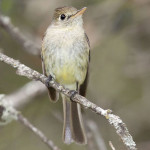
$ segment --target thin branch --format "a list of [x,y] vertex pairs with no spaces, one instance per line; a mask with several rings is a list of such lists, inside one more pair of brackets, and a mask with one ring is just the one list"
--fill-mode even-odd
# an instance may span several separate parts
[[24,117],[22,117],[24,116],[19,113],[18,116],[18,121],[20,122],[27,127],[39,137],[40,137],[43,142],[49,146],[47,147],[49,147],[53,150],[60,150],[51,140],[47,139],[47,137],[38,129],[34,126]]
[[96,148],[97,145],[95,143],[95,139],[93,138],[93,134],[91,130],[87,127],[86,129],[87,141],[87,145],[86,146],[87,150],[96,150],[97,146]]
[[112,150],[116,150],[115,149],[111,141],[109,141],[109,144]]
[[98,129],[99,130],[95,122],[91,120],[88,120],[87,123],[87,125],[93,134],[94,139],[99,150],[107,150],[106,146],[102,137],[99,131],[98,133]]
[[29,103],[30,100],[37,96],[42,94],[46,92],[46,88],[45,85],[44,85],[40,82],[34,81],[32,81],[28,83],[15,92],[11,94],[6,96],[5,99],[5,100],[9,101],[14,108],[19,108],[23,106],[28,103]]
[[[21,110],[19,109],[22,107],[23,107],[36,97],[41,94],[46,93],[46,86],[40,82],[34,81],[32,81],[26,84],[22,87],[13,93],[5,96],[5,101],[9,102],[13,108]],[[87,132],[88,143],[87,144],[87,149],[91,150],[92,149],[106,150],[107,149],[105,145],[104,141],[95,122],[86,118]],[[63,122],[63,118],[61,117],[61,113],[55,111],[51,111],[51,113],[56,119],[62,123]]]
[[4,125],[8,123],[12,120],[16,120],[23,124],[25,126],[29,129],[37,136],[52,150],[61,150],[52,142],[54,141],[49,140],[44,134],[44,133],[31,124],[23,115],[14,108],[13,107],[9,101],[6,101],[5,97],[4,95],[0,95],[0,116],[1,120],[0,121],[0,125]]
[[[78,94],[72,95],[72,92],[68,89],[65,88],[57,83],[52,79],[53,80],[49,81],[50,86],[51,86],[57,90],[57,91],[62,93],[68,97],[71,97],[72,100],[91,110],[97,114],[100,115],[104,116],[108,121],[116,130],[116,132],[120,137],[127,148],[127,149],[132,150],[136,150],[136,145],[126,126],[120,118],[120,117],[113,114],[112,114],[110,110],[105,110],[88,100],[84,97]],[[4,62],[8,64],[17,69],[17,74],[21,76],[24,76],[30,79],[33,79],[41,81],[45,85],[48,79],[48,78],[42,74],[22,64],[18,61],[11,58],[1,53],[0,54],[0,61]]]
[[10,18],[7,16],[0,15],[0,26],[8,32],[6,33],[10,33],[8,34],[13,38],[21,45],[22,45],[27,52],[34,55],[40,55],[40,51],[41,47],[39,45],[32,42],[19,31],[19,29],[12,24]]

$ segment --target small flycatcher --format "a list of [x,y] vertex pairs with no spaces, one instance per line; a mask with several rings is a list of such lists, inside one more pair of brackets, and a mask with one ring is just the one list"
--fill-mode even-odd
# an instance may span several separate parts
[[[42,53],[41,51],[43,70],[44,74],[48,77],[51,76],[59,83],[63,85],[67,88],[71,90],[75,90],[79,92],[83,96],[85,96],[86,89],[87,85],[88,75],[88,70],[90,55],[90,47],[88,38],[84,30],[83,25],[83,21],[82,16],[86,9],[86,6],[80,10],[75,9],[77,8],[71,7],[62,7],[55,9],[53,19],[45,34],[42,45]],[[82,120],[80,104],[71,101],[63,95],[61,95],[63,100],[64,119],[63,136],[64,141],[67,145],[73,142],[73,141],[80,144],[86,144],[87,141],[83,124]],[[57,101],[59,97],[59,93],[52,87],[48,87],[49,95],[52,101]]]

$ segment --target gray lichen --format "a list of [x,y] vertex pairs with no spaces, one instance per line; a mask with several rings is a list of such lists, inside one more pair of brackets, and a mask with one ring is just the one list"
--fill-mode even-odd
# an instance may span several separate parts
[[4,94],[0,94],[0,113],[1,111],[0,116],[0,125],[5,125],[9,123],[13,120],[17,120],[17,116],[18,112],[12,107],[11,103],[5,100],[5,95]]

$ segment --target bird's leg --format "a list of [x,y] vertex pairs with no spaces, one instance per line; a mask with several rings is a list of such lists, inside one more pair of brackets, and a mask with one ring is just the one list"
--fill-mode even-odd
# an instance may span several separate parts
[[76,90],[70,90],[69,94],[71,95],[70,98],[72,101],[74,97],[78,92]]
[[78,91],[78,82],[76,82],[76,90],[70,90],[70,92],[69,92],[71,96],[70,95],[70,100],[74,101],[73,100],[74,96],[78,93],[79,89]]
[[45,83],[46,87],[49,88],[50,87],[49,82],[53,80],[53,77],[50,75],[49,75]]

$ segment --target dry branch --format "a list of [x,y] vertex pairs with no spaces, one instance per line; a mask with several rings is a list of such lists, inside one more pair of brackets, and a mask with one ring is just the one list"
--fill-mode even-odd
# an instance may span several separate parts
[[52,142],[54,141],[49,140],[44,134],[43,132],[38,129],[33,125],[19,112],[12,106],[10,101],[7,101],[6,97],[4,95],[0,95],[0,125],[4,125],[8,123],[12,120],[13,120],[13,119],[18,121],[24,125],[24,126],[28,128],[43,141],[51,150],[61,150]]
[[44,143],[48,145],[48,147],[52,149],[53,150],[61,150],[52,142],[54,141],[49,140],[41,131],[34,126],[24,117],[22,117],[24,116],[19,113],[17,116],[19,118],[17,120],[23,124],[23,125],[27,127],[39,137],[40,137],[40,138]]
[[15,92],[6,96],[5,99],[7,101],[9,101],[14,108],[19,108],[23,106],[28,103],[29,103],[29,101],[35,97],[44,93],[47,91],[45,86],[40,82],[34,81],[32,81],[28,83]]
[[89,131],[90,129],[89,134],[93,134],[91,136],[91,140],[88,142],[94,141],[95,143],[96,144],[91,143],[91,146],[90,145],[89,143],[89,147],[90,147],[91,147],[91,149],[89,148],[90,149],[88,150],[95,149],[95,148],[92,148],[92,146],[94,147],[94,145],[97,145],[97,149],[100,150],[107,150],[105,143],[102,137],[97,125],[94,121],[90,120],[88,120],[87,119],[86,124],[88,128]]
[[[8,16],[0,15],[0,27],[1,27],[13,38],[29,53],[35,55],[40,55],[40,46],[37,46],[35,42],[32,42],[26,37],[24,35],[17,27],[12,24],[11,20]],[[24,86],[16,92],[12,94],[7,96],[6,98],[7,100],[11,100],[13,102],[12,105],[16,108],[24,105],[24,103],[28,103],[28,101],[37,95],[38,95],[46,91],[46,90],[45,86],[41,86],[43,85],[39,82],[32,81]],[[25,95],[27,96],[22,96]],[[29,87],[31,88],[28,88]]]
[[112,150],[116,150],[115,149],[111,141],[109,141],[109,144]]
[[[110,110],[105,110],[88,100],[84,97],[78,94],[76,94],[73,96],[72,97],[72,92],[70,92],[70,90],[65,88],[61,85],[60,85],[53,80],[52,80],[50,81],[49,82],[50,86],[54,87],[57,91],[62,93],[67,96],[72,98],[72,100],[91,110],[97,114],[100,115],[104,116],[108,121],[116,130],[116,132],[120,137],[127,148],[127,149],[132,150],[136,150],[136,145],[126,126],[120,118],[121,117],[115,116],[117,115],[112,114]],[[11,58],[1,53],[0,54],[0,61],[4,62],[8,64],[17,69],[17,74],[23,76],[24,76],[30,79],[38,80],[45,84],[47,83],[48,78],[42,74],[26,66],[18,61]]]
[[20,32],[18,28],[14,26],[11,22],[11,19],[7,16],[0,15],[0,26],[9,33],[9,35],[21,45],[22,45],[27,52],[34,55],[40,55],[40,51],[41,47],[39,45],[32,42]]

